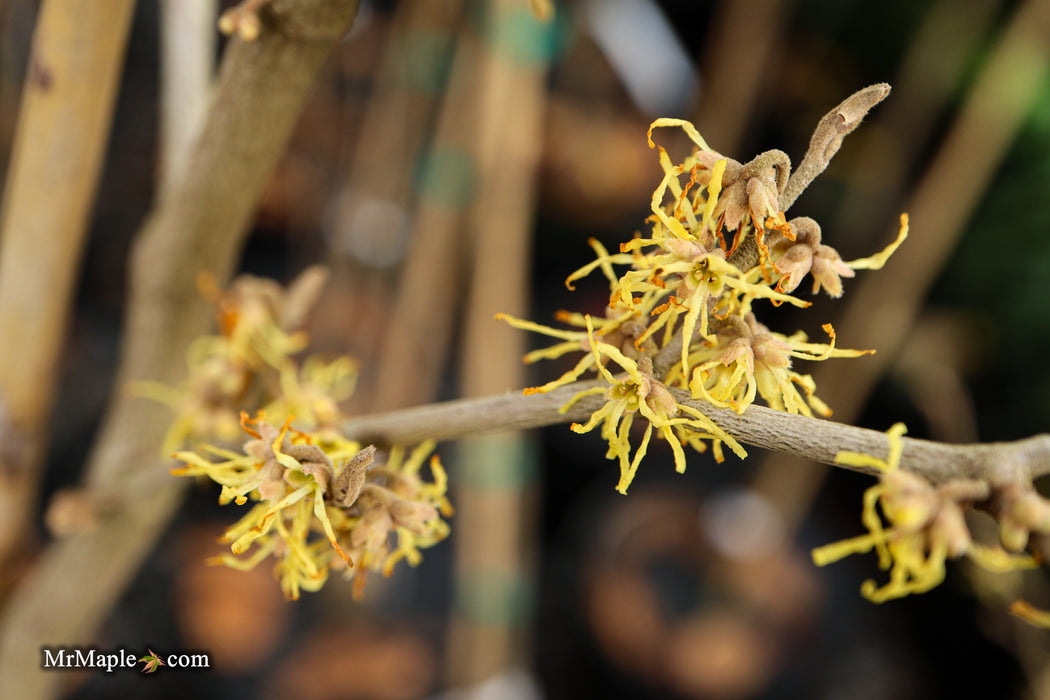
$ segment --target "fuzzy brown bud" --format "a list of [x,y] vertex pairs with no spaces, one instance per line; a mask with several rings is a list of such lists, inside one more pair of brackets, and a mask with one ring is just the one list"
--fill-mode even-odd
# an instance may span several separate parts
[[346,463],[340,472],[334,478],[331,485],[332,489],[331,498],[338,505],[345,508],[354,504],[364,487],[368,466],[373,462],[376,449],[375,445],[370,445],[360,451]]

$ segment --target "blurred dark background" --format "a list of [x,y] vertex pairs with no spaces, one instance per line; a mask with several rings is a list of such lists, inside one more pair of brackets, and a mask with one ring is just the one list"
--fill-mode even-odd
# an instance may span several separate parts
[[[363,1],[355,27],[327,64],[289,151],[269,185],[243,256],[242,270],[286,281],[315,261],[330,264],[334,278],[310,325],[315,350],[357,356],[363,369],[352,413],[542,384],[571,366],[554,362],[521,370],[518,351],[504,354],[484,299],[507,299],[504,309],[545,323],[561,307],[600,313],[607,291],[600,278],[566,291],[564,277],[590,259],[589,236],[612,248],[641,229],[660,170],[644,132],[658,115],[692,119],[713,148],[743,161],[768,148],[783,148],[797,163],[820,116],[860,87],[886,80],[895,88],[790,212],[820,220],[825,237],[847,260],[871,254],[893,239],[901,211],[912,213],[911,237],[883,272],[860,272],[840,300],[817,299],[809,310],[760,308],[759,317],[776,330],[821,336],[820,323],[833,321],[842,347],[878,347],[879,355],[811,369],[836,419],[880,430],[903,419],[911,436],[955,442],[1013,440],[1048,430],[1049,347],[1050,33],[1045,1],[923,0],[878,3],[836,0],[583,0],[558,2],[551,21],[537,22],[523,0],[515,22],[494,27],[482,1]],[[338,579],[294,604],[285,603],[265,563],[249,574],[202,566],[233,513],[217,506],[215,489],[198,487],[105,626],[97,645],[208,650],[215,669],[201,673],[69,675],[70,697],[459,698],[468,686],[487,698],[1005,698],[1050,696],[1050,641],[1005,612],[1016,596],[1050,605],[1043,573],[988,575],[963,562],[951,563],[945,584],[927,594],[876,606],[859,597],[860,582],[879,575],[873,555],[816,569],[808,549],[859,533],[864,476],[753,453],[746,463],[691,454],[687,474],[675,475],[669,450],[653,449],[626,498],[614,492],[616,474],[597,435],[579,436],[560,426],[522,436],[440,447],[454,482],[453,537],[388,580],[370,580],[365,603],[354,603]],[[140,1],[63,363],[44,497],[76,483],[110,391],[118,355],[128,250],[156,192],[160,143],[159,2]],[[0,164],[6,167],[37,2],[9,0],[0,6]],[[488,79],[510,81],[503,105],[484,100],[476,67],[497,61],[513,67]],[[487,156],[506,177],[499,192],[487,194],[475,163]],[[484,135],[504,128],[515,137],[485,157]],[[432,349],[423,363],[401,353],[409,339]],[[682,155],[687,144],[667,129],[657,139]],[[395,320],[415,314],[439,325],[399,328]],[[486,381],[470,378],[480,364],[505,367]],[[521,351],[544,342],[514,334]],[[499,206],[499,196],[518,194],[517,206]]]

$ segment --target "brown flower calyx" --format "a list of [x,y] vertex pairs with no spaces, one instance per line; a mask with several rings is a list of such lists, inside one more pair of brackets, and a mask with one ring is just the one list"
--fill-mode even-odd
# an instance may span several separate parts
[[355,504],[361,521],[351,534],[350,544],[354,548],[362,547],[371,551],[385,551],[389,534],[398,526],[418,535],[428,532],[428,524],[440,515],[437,508],[421,500],[418,492],[419,481],[405,475],[382,472],[376,475],[389,481],[386,486],[375,483],[365,483]]
[[[641,318],[636,316],[620,322],[607,331],[596,335],[601,335],[601,340],[616,347],[627,356],[633,359],[638,357],[643,352],[655,352],[656,346],[652,339],[647,337],[639,345],[639,340],[645,332],[646,324]],[[614,320],[624,312],[608,305],[605,310],[606,319]],[[555,312],[555,318],[564,322],[571,322],[572,314],[566,311]],[[591,352],[591,345],[588,339],[584,338],[579,341],[579,348],[586,352]]]
[[639,385],[639,398],[644,399],[651,410],[660,415],[665,415],[669,417],[674,417],[678,415],[680,409],[676,400],[663,383],[653,376],[653,360],[648,357],[641,357],[638,362],[638,369],[644,381]]
[[716,334],[720,341],[725,341],[724,348],[718,359],[723,365],[730,366],[742,357],[750,371],[754,373],[756,361],[765,366],[786,368],[791,366],[791,346],[775,337],[766,326],[758,321],[753,314],[749,314],[743,319],[733,316],[727,318]]
[[[697,159],[705,167],[704,174],[697,178],[700,183],[709,186],[712,168],[720,160],[726,160],[726,167],[722,177],[722,188],[712,214],[720,244],[732,264],[742,270],[749,269],[759,262],[759,248],[754,239],[770,225],[775,229],[786,224],[779,202],[790,175],[790,158],[782,151],[774,149],[760,154],[744,165],[713,152],[697,152]],[[722,230],[737,233],[731,243],[724,240]]]
[[299,462],[303,473],[314,476],[317,481],[326,492],[334,475],[334,468],[331,461],[320,447],[312,444],[292,444],[282,447],[282,452]]
[[285,495],[286,491],[284,478],[285,468],[278,460],[273,445],[274,441],[280,436],[281,431],[267,423],[260,421],[256,429],[259,437],[245,442],[244,451],[261,462],[260,470],[263,475],[262,480],[257,487],[260,495],[265,500],[278,500]]
[[750,213],[750,221],[756,229],[761,228],[768,217],[780,215],[779,198],[787,184],[790,173],[790,158],[782,151],[774,149],[760,154],[745,164],[713,152],[698,152],[697,157],[701,165],[705,167],[704,174],[698,177],[700,184],[709,185],[710,174],[715,164],[722,159],[727,161],[721,184],[722,189],[713,213],[714,221],[721,221],[727,230],[734,231],[747,221],[746,216]]
[[853,278],[856,272],[846,264],[835,249],[821,243],[821,229],[818,223],[809,217],[796,217],[789,222],[790,229],[794,236],[793,242],[789,237],[783,237],[774,242],[773,247],[774,253],[782,251],[781,255],[774,263],[774,267],[782,276],[776,286],[777,291],[789,293],[797,288],[807,273],[813,277],[812,293],[816,293],[823,287],[829,295],[836,298],[842,296],[843,290],[841,278]]

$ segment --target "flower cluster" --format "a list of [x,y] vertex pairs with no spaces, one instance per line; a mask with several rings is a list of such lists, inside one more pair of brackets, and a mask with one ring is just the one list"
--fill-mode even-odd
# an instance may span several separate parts
[[[857,452],[840,452],[836,457],[836,463],[879,470],[879,483],[869,488],[863,498],[862,522],[870,530],[868,534],[813,549],[812,558],[819,567],[853,554],[876,550],[881,569],[889,571],[890,581],[880,587],[874,580],[866,580],[861,587],[862,595],[875,603],[927,591],[940,584],[944,580],[946,559],[966,556],[986,569],[1000,571],[1036,567],[1036,562],[1031,557],[1014,555],[999,547],[990,547],[974,541],[964,519],[964,510],[973,503],[988,499],[991,489],[984,481],[954,480],[935,486],[922,477],[899,468],[903,447],[904,424],[897,423],[888,432],[889,448],[886,460]],[[1023,549],[1023,544],[1015,543],[1014,552]]]
[[[271,556],[277,561],[273,569],[287,598],[298,599],[301,590],[317,591],[334,569],[355,580],[354,595],[362,595],[366,570],[390,574],[398,560],[419,564],[420,550],[443,540],[450,530],[442,517],[453,514],[446,496],[446,475],[436,455],[429,460],[430,482],[419,475],[434,443],[419,444],[406,458],[404,447],[394,446],[387,453],[345,438],[338,428],[344,417],[339,405],[354,390],[357,363],[343,356],[330,361],[310,356],[301,365],[292,358],[307,345],[306,334],[294,331],[318,296],[326,275],[318,268],[306,272],[285,291],[272,281],[251,277],[240,277],[226,293],[203,279],[201,292],[218,307],[219,335],[199,338],[188,353],[189,377],[175,388],[158,383],[139,383],[133,390],[170,405],[177,413],[164,444],[166,455],[188,444],[203,443],[196,451],[184,450],[174,454],[184,465],[171,471],[177,475],[209,478],[222,486],[219,503],[254,504],[223,536],[233,553],[209,560],[246,571]],[[239,451],[208,443],[233,444],[246,432],[250,438]],[[257,411],[251,419],[245,408]]]
[[[654,430],[670,444],[674,452],[676,470],[681,473],[685,470],[685,459],[681,437],[676,431],[689,431],[691,437],[713,439],[716,455],[721,459],[720,445],[725,442],[735,451],[742,451],[735,440],[695,408],[680,404],[662,383],[654,379],[652,359],[643,355],[637,361],[626,356],[616,347],[595,339],[590,317],[586,317],[587,335],[596,367],[612,387],[607,390],[602,387],[581,391],[567,404],[566,409],[585,395],[607,391],[609,399],[602,408],[594,412],[586,424],[572,424],[572,431],[579,433],[588,432],[600,424],[602,437],[609,443],[608,458],[618,458],[620,466],[620,480],[616,489],[625,494],[647,449]],[[629,431],[636,413],[641,414],[648,422],[640,445],[631,459],[630,452]],[[603,357],[619,365],[627,375],[619,380],[603,365]]]
[[254,420],[242,413],[242,428],[252,437],[240,453],[206,445],[200,451],[219,459],[215,462],[195,452],[183,451],[174,455],[185,464],[172,472],[183,476],[206,476],[222,486],[219,503],[256,504],[222,536],[233,552],[209,561],[249,571],[270,555],[278,559],[274,569],[287,598],[298,599],[301,590],[316,591],[324,584],[331,569],[343,570],[346,578],[355,578],[354,596],[362,596],[366,570],[381,571],[388,576],[401,558],[416,566],[421,559],[420,550],[444,539],[450,530],[440,516],[453,514],[446,496],[447,477],[436,455],[428,462],[434,481],[425,483],[418,474],[434,443],[423,443],[406,460],[402,447],[393,449],[382,465],[375,464],[377,449],[332,434],[316,435],[290,429],[291,418],[278,430],[259,415]]
[[229,443],[241,434],[239,411],[246,406],[261,406],[277,397],[279,401],[268,408],[268,414],[281,422],[293,412],[331,416],[332,402],[346,398],[352,390],[357,366],[346,357],[327,363],[318,358],[310,358],[300,371],[291,357],[305,348],[308,340],[303,332],[292,332],[318,298],[326,278],[323,268],[309,268],[285,291],[274,281],[247,275],[237,278],[227,291],[217,288],[213,280],[203,275],[198,284],[204,297],[216,305],[219,335],[197,338],[187,352],[188,377],[175,387],[157,382],[139,382],[130,387],[135,393],[167,404],[176,414],[162,447],[165,456],[187,443],[210,440]]
[[[757,320],[753,308],[757,301],[806,307],[810,304],[790,294],[809,276],[815,293],[821,289],[836,297],[842,294],[842,278],[852,277],[856,269],[879,269],[907,235],[907,216],[902,216],[898,239],[876,256],[845,263],[834,249],[822,243],[819,224],[806,217],[788,220],[779,203],[790,178],[790,159],[780,151],[767,151],[744,165],[712,150],[689,121],[659,118],[649,128],[649,143],[656,127],[681,127],[697,147],[677,165],[662,147],[658,156],[665,175],[653,194],[649,234],[623,243],[615,254],[591,239],[596,259],[570,275],[565,284],[572,290],[574,282],[599,269],[610,284],[610,299],[601,319],[564,310],[555,317],[570,328],[558,329],[502,315],[497,316],[513,326],[558,338],[563,342],[525,355],[525,362],[555,358],[575,351],[584,353],[575,366],[560,377],[525,393],[545,392],[595,371],[610,385],[605,390],[609,401],[584,425],[572,427],[581,433],[602,423],[602,434],[609,444],[608,458],[620,460],[620,491],[625,492],[654,432],[671,445],[678,470],[684,469],[683,443],[704,450],[710,440],[719,461],[723,443],[743,458],[742,447],[697,410],[676,400],[668,387],[688,389],[693,398],[742,412],[759,397],[770,407],[792,413],[830,415],[830,409],[816,397],[813,379],[793,369],[793,359],[821,361],[833,357],[855,357],[871,352],[836,348],[834,330],[827,324],[828,344],[811,342],[801,331],[788,337],[771,331]],[[628,432],[635,412],[649,421],[640,446],[631,458]],[[629,266],[618,277],[613,266]],[[615,374],[606,367],[616,364],[623,373]]]

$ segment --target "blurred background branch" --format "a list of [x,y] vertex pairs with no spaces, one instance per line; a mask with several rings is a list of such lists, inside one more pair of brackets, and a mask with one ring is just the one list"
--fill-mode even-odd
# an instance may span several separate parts
[[[148,379],[177,383],[185,373],[185,351],[192,340],[208,331],[211,312],[197,290],[198,275],[204,270],[225,281],[232,271],[255,207],[269,175],[284,150],[316,74],[332,46],[349,30],[357,5],[349,0],[276,0],[272,3],[273,21],[253,43],[234,39],[227,49],[214,99],[181,177],[163,192],[140,235],[132,257],[131,290],[122,361],[115,385]],[[102,493],[136,493],[140,498],[124,501],[126,508],[109,514],[94,531],[83,531],[51,543],[19,585],[5,608],[0,631],[0,672],[8,691],[24,699],[53,696],[62,677],[39,670],[39,649],[55,638],[87,644],[174,513],[184,488],[168,476],[158,449],[166,429],[167,409],[117,391],[88,466],[86,486]],[[310,38],[295,39],[288,26]]]
[[162,0],[160,22],[161,74],[160,154],[161,170],[159,188],[164,189],[170,182],[177,182],[187,162],[209,99],[214,70],[217,38],[215,28],[217,16],[217,0]]

